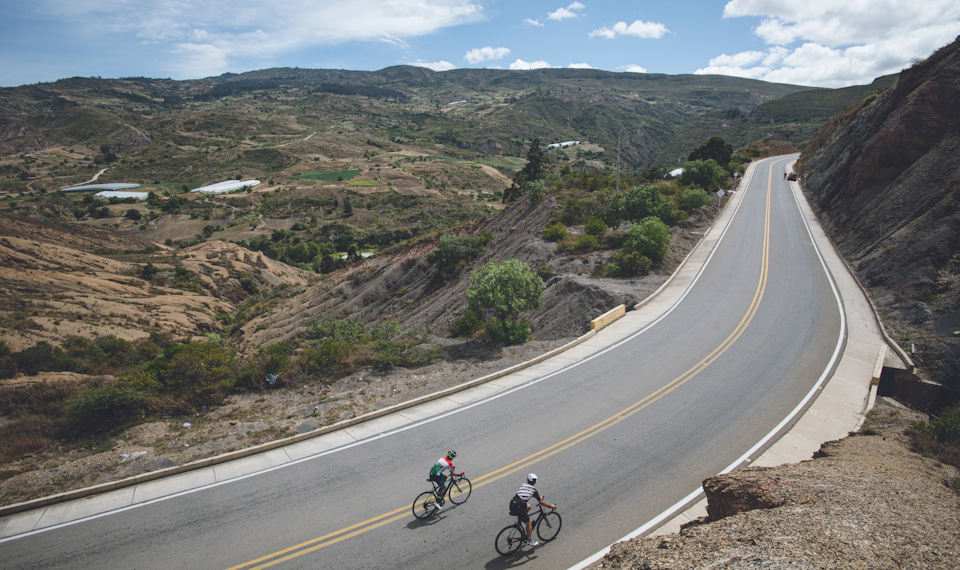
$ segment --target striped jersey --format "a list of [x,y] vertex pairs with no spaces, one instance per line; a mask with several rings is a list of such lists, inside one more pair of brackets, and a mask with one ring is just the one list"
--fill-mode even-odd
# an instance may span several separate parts
[[525,503],[532,497],[540,501],[541,497],[539,493],[535,487],[529,483],[525,483],[519,489],[514,498],[515,501]]

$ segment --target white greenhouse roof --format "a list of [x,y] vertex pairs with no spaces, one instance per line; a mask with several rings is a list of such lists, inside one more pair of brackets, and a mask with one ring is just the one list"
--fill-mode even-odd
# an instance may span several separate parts
[[113,191],[109,190],[105,190],[95,194],[95,196],[103,198],[119,198],[123,199],[128,198],[134,198],[140,200],[144,200],[148,198],[149,194],[145,192]]
[[140,184],[130,183],[107,183],[105,184],[97,184],[76,186],[61,188],[62,191],[69,192],[100,190],[112,191],[119,190],[126,190],[140,187]]
[[205,186],[194,189],[192,192],[210,194],[218,194],[230,192],[260,184],[260,180],[245,180],[243,181],[230,180]]
[[681,175],[684,171],[684,169],[682,168],[678,168],[673,170],[668,173],[668,176],[672,177],[676,177]]

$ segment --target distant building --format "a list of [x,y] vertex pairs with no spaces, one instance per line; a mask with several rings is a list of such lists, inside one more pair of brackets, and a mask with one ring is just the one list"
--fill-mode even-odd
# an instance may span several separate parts
[[250,187],[261,184],[259,180],[247,180],[243,181],[230,180],[197,188],[191,191],[195,193],[212,194],[219,194],[226,193],[242,189],[248,187]]
[[64,192],[76,192],[98,190],[109,191],[128,190],[140,187],[140,184],[130,183],[108,183],[104,184],[97,184],[76,186],[60,188]]
[[558,143],[554,143],[548,144],[548,148],[565,148],[571,146],[577,145],[581,143],[578,139],[577,141],[567,141]]
[[679,176],[684,172],[684,168],[678,168],[671,171],[666,175],[671,178],[675,178]]
[[95,196],[108,199],[111,198],[118,198],[123,199],[130,198],[134,198],[138,200],[146,200],[150,195],[146,192],[114,191],[106,190],[95,194]]
[[469,101],[463,100],[459,100],[461,101],[456,101],[448,103],[448,106],[453,106],[467,103]]

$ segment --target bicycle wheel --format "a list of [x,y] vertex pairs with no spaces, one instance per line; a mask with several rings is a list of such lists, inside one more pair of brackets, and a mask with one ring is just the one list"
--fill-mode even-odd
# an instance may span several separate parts
[[447,494],[452,503],[459,505],[467,501],[472,491],[472,484],[466,477],[455,480],[452,484]]
[[496,537],[495,548],[500,555],[507,556],[514,553],[520,548],[523,538],[523,534],[520,528],[516,525],[512,525],[502,529]]
[[434,514],[437,506],[436,501],[436,497],[432,491],[427,491],[419,494],[412,506],[414,516],[419,519],[425,519]]
[[548,542],[554,539],[558,534],[561,528],[562,522],[561,516],[555,510],[544,514],[538,522],[536,528],[537,535],[543,542]]

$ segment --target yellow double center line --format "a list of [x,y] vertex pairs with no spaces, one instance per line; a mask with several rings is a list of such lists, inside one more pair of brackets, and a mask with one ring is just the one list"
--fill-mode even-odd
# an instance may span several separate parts
[[[751,303],[738,325],[722,343],[703,359],[681,375],[648,396],[604,420],[553,445],[496,470],[473,479],[473,488],[478,488],[520,471],[592,437],[621,422],[662,398],[694,377],[715,361],[735,343],[750,324],[758,309],[766,287],[768,270],[772,170],[771,166],[768,176],[762,258],[759,282]],[[409,516],[411,507],[407,505],[384,514],[230,568],[226,570],[260,570],[329,546]]]

